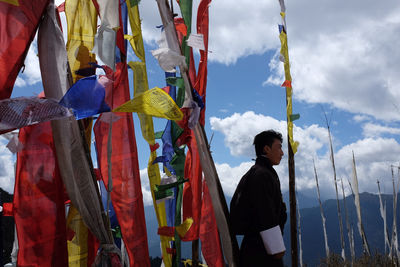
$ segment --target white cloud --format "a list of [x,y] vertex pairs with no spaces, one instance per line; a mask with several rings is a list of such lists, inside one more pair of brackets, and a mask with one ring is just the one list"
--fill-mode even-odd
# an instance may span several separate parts
[[239,165],[240,166],[231,167],[229,164],[225,163],[220,164],[216,163],[215,164],[216,169],[223,189],[225,194],[229,196],[232,196],[239,182],[241,177],[247,172],[254,163],[255,162],[244,162]]
[[[232,155],[236,156],[243,155],[251,157],[255,157],[254,148],[252,145],[254,137],[256,134],[264,130],[273,129],[282,133],[285,138],[286,134],[286,121],[279,121],[271,117],[260,114],[256,114],[252,111],[249,111],[242,114],[235,113],[229,117],[223,118],[211,117],[210,122],[212,130],[221,132],[224,136],[225,145],[229,148]],[[304,151],[313,151],[315,152],[322,148],[323,142],[322,143],[323,138],[327,138],[326,130],[316,125],[311,125],[305,130],[295,126],[294,129],[295,140],[300,142],[300,148]],[[284,137],[284,145],[286,141]]]
[[15,179],[13,178],[15,177],[14,172],[14,161],[12,153],[6,148],[6,144],[9,142],[5,139],[6,138],[0,137],[0,188],[1,188],[11,194],[13,194],[14,188]]
[[371,123],[367,123],[363,125],[363,134],[367,137],[375,137],[380,136],[383,134],[389,134],[400,135],[400,128],[396,128],[384,126],[376,124]]
[[353,118],[354,121],[360,123],[358,122],[369,121],[370,119],[370,117],[365,115],[361,115],[357,114],[359,115],[355,115]]
[[[226,0],[212,1],[209,10],[210,27],[209,34],[209,50],[213,52],[209,54],[209,60],[227,64],[235,63],[240,57],[244,57],[250,54],[261,54],[270,49],[278,48],[279,40],[277,36],[278,30],[277,22],[280,22],[278,2],[269,1],[257,2],[249,0],[245,0],[238,3],[234,1]],[[155,1],[141,1],[140,6],[141,17],[143,18],[142,25],[143,36],[146,42],[153,45],[159,37],[160,31],[154,27],[161,24],[161,20],[158,11],[157,5]],[[199,0],[193,0],[192,31],[195,32],[197,11]],[[174,11],[178,12],[179,8],[174,5]]]
[[[400,21],[397,15],[399,11],[400,5],[394,1],[387,2],[357,1],[343,5],[339,3],[326,1],[310,1],[306,4],[297,2],[288,2],[288,32],[290,56],[295,98],[311,103],[328,103],[340,109],[355,113],[367,114],[383,120],[398,120],[399,108],[395,99],[399,99],[400,95],[399,77],[396,73],[400,58],[400,53],[394,44],[399,42]],[[282,64],[278,64],[276,56],[270,65],[273,75],[268,78],[267,83],[279,85],[283,80]],[[358,4],[357,13],[352,10],[349,5]],[[311,10],[319,10],[313,14]]]
[[[391,178],[390,166],[397,163],[400,152],[400,143],[394,139],[384,138],[367,138],[339,148],[333,135],[336,168],[338,182],[343,179],[347,194],[351,191],[346,180],[352,178],[352,150],[355,153],[360,192],[377,192],[376,180],[380,179],[383,190],[390,194]],[[315,191],[315,179],[313,167],[313,159],[315,159],[319,180],[321,192],[324,198],[331,198],[335,196],[332,166],[329,155],[329,149],[328,136],[326,128],[316,125],[300,127],[294,126],[294,138],[300,142],[299,149],[295,156],[296,174],[296,182],[298,190],[308,192]],[[249,112],[242,114],[235,114],[223,119],[214,117],[210,119],[212,129],[223,134],[225,139],[225,145],[229,148],[231,155],[254,157],[254,148],[252,144],[254,135],[263,130],[273,128],[281,132],[286,137],[286,122],[276,120],[270,117]],[[232,195],[239,180],[252,164],[251,162],[245,162],[237,166],[230,166],[225,163],[216,164],[224,191],[227,195]],[[280,165],[275,167],[281,179],[282,191],[288,191],[288,176],[287,157],[285,156]],[[284,137],[284,152],[287,152],[287,142]],[[313,198],[317,195],[313,193]]]
[[[356,0],[345,4],[326,0],[312,0],[307,2],[291,1],[286,2],[287,12],[288,40],[295,99],[311,103],[326,103],[340,109],[354,113],[367,114],[379,119],[388,120],[398,120],[400,108],[395,100],[400,98],[400,79],[398,75],[400,53],[396,45],[400,40],[400,17],[398,16],[400,5],[397,1],[391,0],[385,2]],[[266,1],[262,3],[246,0],[239,3],[228,0],[221,0],[210,3],[210,30],[209,47],[212,52],[209,56],[209,60],[227,64],[235,63],[239,58],[254,54],[262,54],[268,51],[276,52],[276,55],[269,63],[272,76],[266,77],[268,82],[279,86],[283,81],[283,67],[277,58],[280,45],[278,35],[277,24],[281,23],[278,1]],[[160,24],[157,6],[149,1],[144,1],[141,5],[144,38],[148,42],[155,42],[160,32],[153,27]],[[195,22],[198,1],[193,2],[193,26]]]
[[41,75],[38,56],[37,55],[37,41],[36,36],[29,49],[26,57],[24,63],[25,67],[22,68],[23,72],[21,72],[18,76],[16,81],[15,86],[20,87],[31,85],[35,84],[41,81]]

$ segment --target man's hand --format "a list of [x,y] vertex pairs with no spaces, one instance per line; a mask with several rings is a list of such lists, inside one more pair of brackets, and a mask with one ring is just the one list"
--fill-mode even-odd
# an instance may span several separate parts
[[285,251],[282,251],[282,252],[272,255],[274,259],[282,259],[285,253]]

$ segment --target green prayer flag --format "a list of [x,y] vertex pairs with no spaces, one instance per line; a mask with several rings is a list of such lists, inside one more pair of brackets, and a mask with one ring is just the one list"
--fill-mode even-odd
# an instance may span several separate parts
[[157,131],[159,132],[155,132],[155,133],[154,136],[155,134],[155,139],[161,139],[164,132],[165,131]]
[[300,114],[291,114],[290,117],[290,121],[292,121],[292,122],[299,119],[300,118]]

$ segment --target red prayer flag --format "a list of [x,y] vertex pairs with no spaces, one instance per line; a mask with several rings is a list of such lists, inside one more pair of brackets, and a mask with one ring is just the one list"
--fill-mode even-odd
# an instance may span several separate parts
[[189,150],[187,154],[185,162],[185,166],[184,177],[189,179],[189,183],[185,183],[183,194],[183,221],[190,217],[193,219],[193,223],[190,229],[182,239],[184,241],[191,241],[195,240],[199,238],[199,230],[201,210],[201,206],[202,188],[201,184],[202,178],[202,172],[197,146],[196,140],[192,131],[190,136],[188,146]]
[[285,80],[281,86],[281,87],[285,87],[292,88],[291,81],[287,80]]
[[13,216],[13,204],[11,203],[3,203],[3,216]]
[[0,34],[1,38],[0,45],[0,99],[10,98],[14,84],[18,74],[23,64],[30,45],[34,37],[41,17],[49,1],[47,0],[0,0]]
[[[131,266],[143,267],[150,266],[143,201],[138,163],[138,159],[133,119],[131,113],[113,113],[119,117],[116,121],[110,115],[110,119],[114,121],[112,125],[112,156],[111,160],[112,176],[112,187],[111,198],[121,230],[124,242],[127,249]],[[114,81],[114,87],[112,92],[106,92],[107,97],[106,101],[114,108],[124,103],[130,99],[127,67],[126,63],[120,62],[116,64],[116,72],[107,71],[109,78]],[[105,185],[108,188],[108,167],[107,148],[109,128],[110,126],[108,119],[103,113],[96,122],[94,128],[99,169]]]
[[17,162],[14,198],[14,215],[17,231],[19,247],[18,257],[17,261],[19,266],[68,266],[67,238],[66,227],[64,199],[64,189],[62,180],[60,176],[55,154],[52,134],[50,122],[43,123],[21,128],[19,135],[20,142],[25,146],[17,155]]
[[203,181],[203,194],[201,215],[200,230],[201,249],[208,266],[222,267],[226,265],[225,264],[223,255],[215,217],[210,194],[207,185],[205,181]]

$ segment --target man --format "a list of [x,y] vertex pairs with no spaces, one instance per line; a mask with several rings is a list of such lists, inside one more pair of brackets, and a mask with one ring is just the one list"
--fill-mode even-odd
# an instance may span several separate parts
[[230,218],[232,229],[236,235],[244,235],[240,250],[240,267],[280,266],[284,266],[282,258],[285,252],[285,247],[283,241],[283,228],[287,218],[286,207],[282,199],[279,177],[272,166],[279,165],[283,155],[282,146],[282,135],[272,130],[262,132],[255,136],[254,140],[255,150],[257,157],[255,165],[243,176],[238,185],[231,202],[230,209]]

